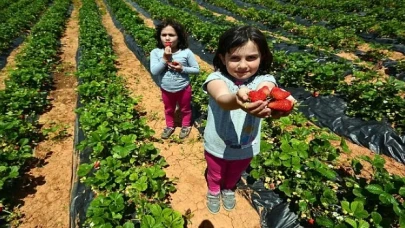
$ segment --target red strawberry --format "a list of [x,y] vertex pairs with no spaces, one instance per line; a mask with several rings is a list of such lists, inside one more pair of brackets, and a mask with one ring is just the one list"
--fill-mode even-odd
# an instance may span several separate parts
[[293,108],[292,102],[286,99],[282,99],[284,100],[277,100],[273,101],[268,104],[268,108],[278,111],[287,112],[291,111]]
[[314,225],[315,221],[314,219],[310,218],[309,220],[308,218],[308,222],[310,225]]
[[175,66],[179,65],[179,63],[175,61],[172,61],[171,64]]
[[269,86],[264,86],[257,91],[259,91],[263,92],[263,93],[267,95],[265,96],[270,96],[271,91],[270,90],[268,87]]
[[290,92],[283,90],[278,87],[274,87],[271,91],[271,94],[270,95],[276,100],[281,100],[285,99],[289,96],[291,95]]
[[253,90],[249,92],[248,95],[250,101],[253,102],[261,100],[263,101],[266,100],[267,97],[266,94],[261,91],[260,91]]
[[166,42],[164,43],[165,47],[170,46],[171,46],[171,42]]
[[96,169],[99,169],[100,167],[100,161],[97,161],[95,162],[93,167]]
[[318,97],[319,95],[319,91],[314,91],[312,95],[314,97]]

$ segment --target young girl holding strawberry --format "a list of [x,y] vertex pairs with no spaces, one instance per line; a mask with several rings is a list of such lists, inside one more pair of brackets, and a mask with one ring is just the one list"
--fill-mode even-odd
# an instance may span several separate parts
[[277,86],[275,78],[268,74],[272,63],[272,56],[265,37],[260,30],[250,26],[243,26],[229,29],[219,39],[218,48],[214,57],[213,64],[216,71],[208,76],[202,87],[209,94],[208,115],[204,135],[205,158],[207,163],[207,183],[208,187],[207,200],[207,206],[210,212],[214,214],[220,211],[221,197],[223,206],[227,210],[232,210],[236,204],[234,191],[243,171],[248,167],[252,159],[260,150],[260,142],[261,120],[266,117],[277,117],[288,114],[292,108],[294,99],[288,92],[281,90],[274,95],[288,101],[289,107],[282,107],[276,112],[268,107],[269,103],[266,97],[271,96],[271,91]]
[[156,28],[155,38],[157,42],[157,48],[153,49],[150,54],[150,67],[151,73],[155,81],[161,89],[165,115],[166,127],[163,131],[161,138],[166,139],[175,131],[174,118],[177,104],[182,116],[182,128],[178,137],[182,139],[188,136],[191,130],[191,120],[192,116],[191,105],[191,97],[192,93],[189,74],[199,74],[199,66],[192,51],[188,47],[188,37],[182,25],[172,19],[162,21]]

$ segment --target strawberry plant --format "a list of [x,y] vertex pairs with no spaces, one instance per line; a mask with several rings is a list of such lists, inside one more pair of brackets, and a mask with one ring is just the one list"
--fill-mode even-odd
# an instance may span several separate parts
[[99,227],[114,228],[112,227],[127,228],[134,227],[134,224],[129,221],[125,223],[121,226],[119,221],[127,215],[129,215],[134,212],[133,210],[129,211],[124,210],[135,206],[131,202],[125,201],[123,195],[116,192],[114,192],[106,196],[101,195],[95,198],[90,204],[87,211],[87,216],[91,218],[87,221],[87,225],[93,227]]
[[[70,2],[67,0],[60,0],[56,1],[51,5],[45,4],[49,1],[33,1],[27,8],[25,4],[15,16],[15,20],[11,19],[7,25],[0,25],[0,53],[3,49],[3,38],[8,37],[7,44],[13,40],[14,36],[21,33],[20,29],[26,28],[33,21],[38,20],[37,16],[43,13],[43,15],[35,26],[31,28],[31,33],[24,46],[16,57],[16,68],[10,71],[9,77],[5,82],[6,88],[0,91],[0,194],[0,204],[6,208],[13,208],[10,204],[10,189],[14,186],[15,182],[21,175],[26,165],[27,160],[32,157],[33,149],[36,145],[43,137],[39,129],[40,127],[37,120],[37,115],[42,113],[49,107],[48,92],[51,81],[51,73],[58,46],[58,40],[63,30]],[[8,212],[5,219],[6,221],[17,220],[20,213]],[[3,36],[4,32],[11,36]],[[53,25],[51,29],[46,25]],[[48,10],[44,10],[49,6]]]
[[[78,173],[81,182],[93,190],[95,197],[87,210],[85,224],[94,227],[133,227],[141,222],[141,227],[147,227],[157,220],[162,227],[183,227],[184,221],[180,214],[169,208],[168,194],[175,190],[173,182],[167,178],[163,169],[167,164],[164,158],[160,156],[158,151],[150,141],[154,133],[146,124],[146,119],[141,117],[134,107],[138,102],[130,97],[124,83],[116,73],[111,41],[101,23],[97,5],[91,0],[84,0],[80,13],[80,23],[81,32],[80,36],[81,56],[77,74],[81,83],[78,89],[80,96],[81,107],[76,110],[79,116],[80,127],[83,131],[84,137],[77,148],[82,152],[89,152],[88,162],[80,165]],[[159,215],[159,207],[163,213]],[[116,3],[114,7],[121,6]]]

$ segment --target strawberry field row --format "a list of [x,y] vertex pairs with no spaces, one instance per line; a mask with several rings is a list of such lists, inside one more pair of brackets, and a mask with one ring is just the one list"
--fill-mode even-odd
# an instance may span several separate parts
[[[184,222],[181,214],[171,209],[167,201],[168,194],[175,190],[173,183],[167,178],[163,168],[168,164],[151,142],[154,131],[147,126],[145,118],[141,117],[134,107],[138,101],[130,97],[122,79],[118,76],[114,61],[115,57],[110,39],[101,21],[101,14],[94,0],[84,0],[79,15],[80,34],[78,70],[77,74],[80,84],[78,88],[80,106],[77,109],[80,128],[84,136],[77,147],[81,155],[82,160],[77,173],[80,182],[87,186],[85,193],[77,190],[71,206],[78,213],[71,216],[86,217],[85,221],[78,221],[80,226],[103,227],[122,227],[129,228],[141,223],[143,227],[154,227],[161,225],[168,227],[183,227]],[[80,200],[91,201],[88,207],[82,208]],[[114,8],[119,5],[119,1],[111,1],[110,7]]]
[[[33,1],[25,0],[22,0],[14,2],[10,1],[7,5],[8,6],[1,7],[1,5],[0,6],[0,15],[1,15],[0,19],[0,23],[2,23],[10,19],[14,16],[15,16],[18,11],[24,9],[24,5],[25,7],[27,4],[32,2]],[[4,4],[6,3],[1,2],[0,4]]]
[[246,19],[262,23],[270,29],[275,28],[280,28],[293,34],[307,39],[310,43],[316,47],[321,47],[344,48],[353,50],[360,41],[352,30],[347,28],[343,29],[335,29],[331,31],[322,26],[315,26],[315,25],[308,27],[296,24],[290,17],[283,13],[275,12],[271,12],[267,10],[251,8],[243,8],[243,11],[234,1],[228,0],[205,0],[210,4],[223,8],[234,14]]
[[[337,12],[346,13],[356,13],[362,15],[362,13],[366,13],[366,15],[376,15],[377,19],[384,20],[398,18],[399,21],[405,19],[403,13],[405,2],[402,0],[366,1],[368,0],[345,0],[341,1],[327,0],[323,1],[311,0],[282,0],[282,2],[290,3],[296,5],[308,7],[314,10],[314,11],[322,9],[332,10]],[[392,10],[385,10],[387,9],[394,9]]]
[[6,80],[6,88],[0,91],[0,202],[0,206],[4,205],[6,210],[10,211],[9,205],[10,201],[10,189],[14,186],[15,182],[21,175],[24,170],[27,163],[33,155],[33,149],[41,138],[45,137],[40,131],[40,126],[38,122],[37,117],[49,108],[50,101],[46,97],[51,88],[52,80],[52,71],[57,58],[57,53],[60,46],[59,39],[64,29],[65,22],[67,18],[70,4],[70,0],[57,0],[44,14],[39,22],[33,27],[25,45],[21,52],[17,57],[16,68],[10,72],[8,80]]
[[4,17],[4,21],[0,21],[0,55],[9,48],[14,39],[21,35],[33,25],[39,19],[42,12],[47,9],[48,4],[52,1],[48,0],[37,0],[35,1],[21,1],[10,7],[11,11],[5,12]]
[[266,7],[263,9],[286,13],[289,15],[297,16],[316,23],[320,22],[325,26],[333,28],[347,26],[354,29],[357,34],[363,33],[370,34],[381,37],[390,37],[396,39],[401,43],[405,38],[405,30],[403,29],[405,26],[404,22],[400,20],[401,14],[401,8],[395,8],[389,11],[396,12],[397,16],[389,18],[384,17],[386,16],[385,6],[376,6],[372,7],[373,12],[367,12],[367,10],[372,10],[366,8],[368,2],[359,3],[360,7],[355,10],[361,9],[366,12],[362,16],[353,12],[340,11],[336,11],[336,8],[331,5],[327,8],[317,8],[319,4],[311,6],[305,5],[300,1],[294,4],[288,3],[281,3],[277,1],[249,0],[244,0],[244,2],[256,4],[259,6]]
[[0,16],[3,12],[3,10],[7,10],[14,2],[15,4],[14,0],[2,0],[4,1],[0,1]]

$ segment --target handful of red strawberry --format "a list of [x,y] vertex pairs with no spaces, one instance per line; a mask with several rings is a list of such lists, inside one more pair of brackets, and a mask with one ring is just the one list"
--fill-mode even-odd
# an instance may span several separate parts
[[274,87],[270,92],[270,90],[267,86],[263,86],[261,89],[257,90],[253,90],[248,93],[249,98],[250,102],[254,102],[259,100],[263,100],[264,101],[268,99],[270,99],[268,106],[270,109],[283,112],[288,112],[292,110],[293,108],[293,103],[289,100],[285,99],[291,95],[291,93],[287,91],[281,89],[277,87]]

